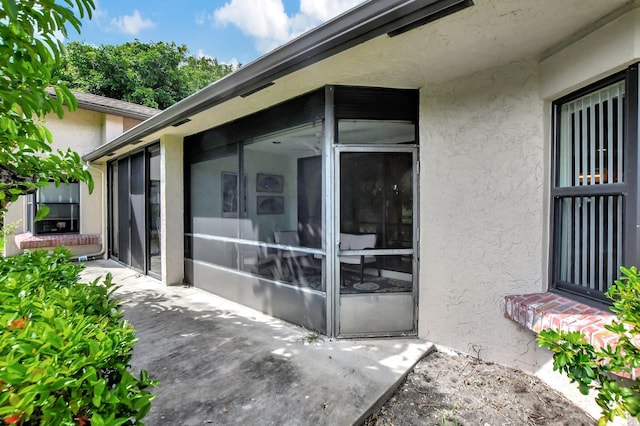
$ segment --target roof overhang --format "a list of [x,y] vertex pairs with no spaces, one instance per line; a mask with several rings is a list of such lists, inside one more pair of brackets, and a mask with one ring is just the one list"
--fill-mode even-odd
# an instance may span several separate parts
[[234,98],[248,96],[272,85],[275,80],[384,34],[394,36],[473,5],[472,0],[391,0],[387,1],[369,1],[306,33],[266,55],[230,74],[152,117],[118,137],[83,156],[83,160],[90,161],[97,160],[115,151],[152,134],[157,131],[187,119],[191,116]]
[[[83,92],[72,90],[72,94],[76,97],[78,108],[81,109],[140,120],[145,120],[160,112],[161,110],[154,108],[115,99]],[[57,98],[56,91],[52,88],[48,88],[47,91],[52,97]]]

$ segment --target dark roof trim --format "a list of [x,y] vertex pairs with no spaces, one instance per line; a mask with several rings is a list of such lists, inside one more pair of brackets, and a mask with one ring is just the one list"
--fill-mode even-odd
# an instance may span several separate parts
[[[72,91],[78,102],[78,108],[113,115],[117,115],[123,117],[141,120],[145,120],[162,111],[154,108],[132,103],[111,98],[78,91]],[[54,89],[46,89],[51,96],[56,97]]]
[[245,95],[260,89],[277,79],[383,34],[389,33],[420,21],[427,22],[427,18],[431,16],[441,17],[459,10],[472,4],[471,0],[391,0],[385,1],[371,0],[304,34],[175,104],[106,144],[83,156],[84,161],[92,161],[126,145],[132,140],[142,138],[186,118],[241,95]]

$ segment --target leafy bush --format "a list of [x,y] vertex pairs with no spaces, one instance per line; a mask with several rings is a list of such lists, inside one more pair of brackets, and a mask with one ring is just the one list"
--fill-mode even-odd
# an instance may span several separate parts
[[598,349],[587,343],[582,333],[550,330],[544,330],[538,336],[539,345],[554,351],[554,361],[553,368],[562,372],[579,385],[580,391],[586,395],[593,389],[597,391],[596,402],[603,411],[598,423],[602,426],[617,416],[624,417],[628,414],[633,417],[640,418],[640,378],[631,379],[634,375],[634,370],[640,367],[640,277],[637,267],[627,268],[621,267],[622,276],[609,290],[606,295],[613,303],[610,309],[618,318],[605,328],[617,335],[617,343],[612,349],[611,345]]
[[141,419],[148,413],[154,395],[144,389],[157,385],[143,370],[138,380],[128,370],[135,341],[134,330],[124,319],[112,295],[116,288],[109,274],[101,284],[98,279],[88,284],[77,283],[83,266],[69,262],[70,253],[63,248],[52,251],[36,251],[0,260],[0,418],[7,424],[36,425],[142,425]]

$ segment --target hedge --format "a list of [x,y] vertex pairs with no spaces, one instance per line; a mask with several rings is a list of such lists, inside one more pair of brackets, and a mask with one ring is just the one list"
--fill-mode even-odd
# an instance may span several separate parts
[[9,258],[0,258],[0,418],[7,424],[32,425],[143,425],[141,419],[148,413],[153,396],[147,389],[159,383],[148,378],[147,372],[143,370],[137,379],[129,371],[133,348],[136,341],[134,329],[123,317],[113,293],[117,288],[110,275],[90,283],[79,283],[79,274],[84,266],[70,262],[70,254],[65,248],[49,251],[40,250]]

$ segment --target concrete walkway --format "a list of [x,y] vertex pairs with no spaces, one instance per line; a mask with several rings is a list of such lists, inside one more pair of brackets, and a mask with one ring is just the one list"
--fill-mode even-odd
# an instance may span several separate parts
[[415,363],[432,349],[432,344],[415,339],[336,340],[316,335],[306,330],[194,288],[164,287],[158,281],[123,267],[112,261],[101,260],[88,263],[82,277],[87,281],[110,272],[122,287],[118,291],[126,317],[136,329],[139,340],[134,352],[133,370],[146,369],[152,377],[163,382],[154,392],[157,396],[145,421],[147,425],[345,425],[362,423],[370,413],[386,401]]

